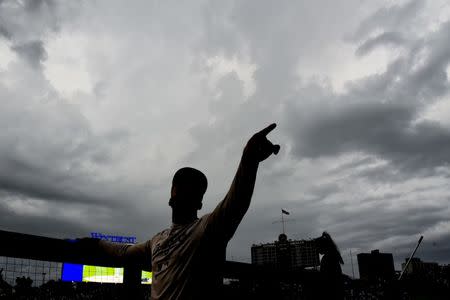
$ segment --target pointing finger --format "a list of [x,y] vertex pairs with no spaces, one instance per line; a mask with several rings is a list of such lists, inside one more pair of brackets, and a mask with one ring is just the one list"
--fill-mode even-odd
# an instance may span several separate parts
[[273,123],[270,125],[258,132],[259,135],[265,136],[269,133],[274,129],[275,129],[276,125],[277,124]]

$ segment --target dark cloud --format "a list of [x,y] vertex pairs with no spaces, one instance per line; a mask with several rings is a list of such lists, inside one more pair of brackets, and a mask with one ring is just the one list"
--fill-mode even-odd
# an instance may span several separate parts
[[[45,199],[32,198],[14,193],[6,193],[0,190],[0,216],[2,221],[1,229],[11,231],[61,238],[67,238],[84,237],[89,236],[90,232],[100,232],[112,234],[132,235],[137,236],[140,241],[144,241],[162,229],[161,224],[167,224],[167,216],[163,213],[155,213],[151,218],[149,217],[150,211],[144,208],[139,209],[135,209],[128,203],[123,206],[113,206],[106,203],[78,203],[80,202],[68,203],[64,202],[60,203],[56,202],[50,203]],[[122,201],[127,202],[128,198],[123,198]]]
[[425,1],[423,0],[411,0],[402,4],[383,7],[368,17],[361,23],[359,27],[350,37],[357,40],[365,38],[376,30],[388,31],[389,32],[399,28],[408,28],[417,16],[418,12],[424,7]]
[[[2,220],[1,229],[11,231],[55,237],[64,238],[72,238],[78,236],[86,236],[92,229],[92,223],[83,223],[76,220],[71,220],[63,216],[63,214],[54,214],[48,213],[44,215],[27,215],[25,216],[21,213],[15,212],[6,206],[4,201],[0,201],[0,216]],[[1,197],[5,199],[5,194],[2,192]],[[17,222],[18,219],[22,221]]]
[[41,9],[48,9],[52,10],[52,9],[56,4],[57,3],[53,0],[27,0],[22,3],[24,3],[24,7],[27,11],[34,12],[35,12]]
[[42,41],[31,41],[21,44],[13,45],[11,49],[26,60],[32,67],[36,68],[40,67],[42,62],[47,58],[47,54]]
[[[450,129],[442,123],[421,118],[428,107],[449,94],[449,81],[445,72],[450,58],[449,23],[442,23],[437,30],[423,35],[416,30],[423,25],[417,19],[425,5],[425,1],[410,1],[404,4],[382,8],[365,19],[347,41],[357,45],[355,55],[361,58],[385,46],[391,51],[386,70],[347,83],[345,93],[336,94],[330,86],[317,81],[302,81],[297,72],[301,72],[300,58],[323,37],[319,27],[308,28],[307,17],[298,22],[298,10],[314,11],[312,7],[290,6],[288,10],[283,5],[275,7],[260,1],[257,8],[251,3],[225,7],[214,20],[209,20],[207,50],[217,55],[245,57],[244,48],[257,67],[253,77],[257,88],[255,94],[235,110],[226,110],[213,125],[198,126],[192,131],[197,141],[216,140],[218,131],[228,139],[239,134],[238,128],[257,127],[248,119],[250,115],[258,116],[261,120],[273,118],[280,121],[279,134],[287,150],[297,161],[310,162],[315,168],[299,171],[302,165],[292,164],[284,167],[291,171],[275,172],[272,165],[267,166],[267,174],[280,176],[279,181],[284,180],[297,187],[298,199],[274,184],[277,180],[264,178],[263,182],[276,191],[272,193],[263,185],[256,187],[265,193],[255,195],[255,201],[260,198],[267,199],[264,203],[255,204],[262,210],[273,213],[278,210],[265,204],[275,198],[278,206],[289,204],[303,220],[291,228],[290,233],[298,237],[307,237],[329,229],[344,250],[351,248],[367,252],[378,246],[402,256],[409,254],[410,246],[394,239],[381,243],[376,243],[394,236],[414,244],[414,236],[445,220],[446,216],[441,212],[447,201],[442,191],[432,198],[434,205],[413,207],[421,194],[429,196],[435,192],[433,187],[425,191],[416,190],[401,192],[411,179],[429,177],[439,180],[435,169],[448,166],[450,161]],[[253,223],[247,228],[244,221],[242,237],[238,231],[237,244],[242,243],[251,236],[256,240],[270,241],[275,239],[277,230],[269,227],[269,216],[258,215],[258,228],[265,228],[257,233]],[[314,184],[291,181],[290,177],[309,170]],[[228,86],[220,101],[225,102],[229,94],[237,98],[229,89],[239,90],[239,86]],[[353,155],[355,160],[333,167],[344,155]],[[216,85],[217,91],[223,92],[224,85]],[[232,244],[232,252],[238,252],[236,244]],[[449,240],[444,238],[443,245],[449,245]],[[330,24],[334,17],[327,16]],[[266,174],[262,167],[260,176]]]
[[73,4],[63,5],[59,2],[51,0],[33,0],[19,1],[5,0],[0,3],[0,36],[11,42],[10,47],[14,51],[28,63],[33,67],[38,67],[47,56],[45,49],[45,45],[43,38],[50,33],[58,31],[63,21],[67,22],[77,9],[77,5]]
[[[8,100],[3,106],[1,124],[5,131],[4,135],[0,136],[0,189],[28,196],[58,201],[93,203],[98,203],[107,199],[114,199],[113,195],[119,191],[113,192],[100,186],[114,186],[119,179],[104,180],[99,175],[102,169],[117,159],[113,149],[127,138],[126,133],[119,133],[111,131],[103,135],[96,135],[89,124],[76,108],[61,101],[57,94],[49,95],[42,100],[33,93],[41,93],[43,89],[49,89],[44,80],[36,91],[29,85],[29,92],[13,90],[4,87],[0,90],[0,94]],[[38,82],[36,74],[32,72],[33,79]],[[33,124],[32,130],[28,125]]]
[[[0,24],[0,36],[2,36],[7,39],[10,39],[11,37],[11,35],[8,29],[1,23]],[[0,4],[1,6],[1,2]]]
[[352,170],[352,172],[358,171],[358,167],[369,165],[375,163],[376,163],[376,159],[373,157],[364,157],[360,158],[356,158],[353,160],[349,162],[343,164],[328,171],[330,175],[337,174],[339,174],[344,171],[347,170]]
[[75,172],[60,172],[54,171],[60,167],[49,162],[49,168],[42,168],[28,164],[24,161],[19,161],[17,157],[9,158],[2,154],[1,166],[2,170],[0,177],[0,189],[18,194],[45,199],[52,201],[72,203],[98,204],[108,202],[108,205],[118,205],[112,201],[118,196],[116,192],[109,191],[109,186],[107,183],[108,189],[104,190],[100,186],[106,183],[92,181],[88,174],[82,175]]
[[450,23],[445,23],[435,35],[436,39],[431,37],[423,46],[429,49],[429,54],[416,68],[410,67],[409,62],[414,60],[415,53],[414,48],[409,56],[399,58],[392,63],[384,73],[372,76],[352,83],[348,92],[343,95],[335,95],[329,92],[324,100],[312,104],[318,108],[314,115],[309,108],[307,115],[303,113],[304,105],[298,105],[293,101],[287,107],[286,115],[288,116],[293,138],[297,142],[293,150],[293,154],[302,157],[315,157],[335,155],[340,153],[361,151],[392,162],[402,169],[414,171],[445,165],[450,162],[450,129],[437,122],[418,119],[428,103],[432,104],[448,93],[450,85],[444,69],[450,60],[450,43],[443,43],[441,39],[447,39],[450,34]]
[[[251,244],[275,240],[280,232],[279,215],[281,207],[291,211],[292,222],[286,225],[289,238],[318,237],[324,229],[330,232],[343,252],[367,252],[374,248],[392,252],[401,260],[409,253],[420,233],[441,248],[424,247],[421,256],[449,261],[442,249],[448,249],[448,177],[449,129],[447,125],[423,116],[429,107],[448,96],[449,23],[442,23],[432,31],[417,31],[425,1],[414,1],[379,9],[379,4],[351,0],[344,3],[333,1],[278,3],[267,1],[189,3],[183,8],[167,3],[150,4],[146,1],[125,7],[115,1],[83,2],[80,19],[70,26],[66,23],[74,16],[73,6],[55,1],[16,2],[0,1],[0,35],[18,56],[0,74],[0,99],[4,99],[0,116],[0,214],[5,229],[61,237],[85,235],[92,231],[137,235],[144,240],[170,223],[168,199],[171,176],[178,166],[191,165],[206,171],[210,184],[201,214],[209,212],[223,198],[232,179],[246,141],[255,131],[272,122],[280,125],[268,138],[283,145],[279,155],[261,164],[252,205],[230,245],[228,255],[249,262]],[[355,68],[353,78],[339,94],[333,89],[335,78],[316,79],[336,68],[338,75],[348,76],[347,61]],[[381,68],[386,62],[377,56],[381,51],[389,58],[386,68],[373,73],[374,65]],[[84,91],[77,90],[78,78],[88,82]],[[361,14],[375,7],[377,11],[362,20]],[[59,93],[66,86],[73,86],[73,90]]]
[[363,43],[362,45],[358,47],[355,54],[358,56],[362,56],[367,54],[375,49],[375,48],[386,45],[396,46],[403,45],[406,41],[400,33],[396,32],[385,32],[373,38],[371,38]]
[[[448,60],[448,24],[443,24],[440,29],[424,38],[405,30],[423,6],[423,1],[413,1],[405,5],[383,8],[363,22],[353,39],[360,47],[356,54],[361,57],[376,50],[381,46],[401,46],[385,71],[348,83],[345,94],[335,94],[331,88],[319,82],[304,85],[298,75],[300,58],[308,53],[321,38],[320,28],[309,28],[304,17],[300,23],[295,13],[305,7],[274,7],[264,2],[233,6],[228,5],[208,23],[206,50],[215,55],[245,57],[247,52],[256,68],[253,78],[257,87],[255,94],[246,101],[239,102],[241,85],[229,75],[215,89],[221,93],[220,102],[212,101],[211,113],[217,116],[214,123],[195,127],[191,132],[198,144],[207,147],[219,141],[218,132],[226,141],[242,135],[242,128],[257,128],[257,120],[279,119],[278,138],[297,161],[309,161],[320,170],[321,160],[338,161],[345,155],[355,155],[355,161],[327,169],[322,173],[316,174],[314,169],[302,170],[299,164],[284,165],[284,172],[276,172],[270,162],[261,168],[262,184],[257,186],[263,193],[256,193],[254,199],[257,210],[277,214],[278,208],[266,205],[273,200],[280,206],[288,204],[296,210],[301,222],[292,227],[290,233],[297,238],[312,236],[325,229],[332,232],[345,249],[358,247],[362,251],[370,251],[377,241],[385,239],[384,233],[390,236],[402,235],[407,236],[414,235],[439,222],[444,217],[435,215],[446,201],[441,195],[436,197],[436,208],[410,209],[412,204],[401,200],[410,196],[400,192],[399,185],[412,178],[435,175],[435,168],[448,164],[449,136],[448,128],[436,121],[421,120],[420,117],[427,107],[448,93],[448,78],[444,75]],[[237,251],[244,255],[245,250],[237,250],[239,244],[249,244],[248,240],[270,241],[275,239],[278,231],[270,226],[270,216],[259,214],[254,218],[249,211],[248,218],[252,218],[252,224],[244,222],[231,247],[235,256]],[[309,171],[314,184],[290,181],[296,174]],[[287,192],[274,183],[284,180],[297,187]],[[338,181],[335,177],[348,176],[343,182],[324,183],[323,179]],[[402,202],[399,209],[392,209],[389,202]],[[389,249],[394,251],[397,242],[391,240]],[[385,185],[392,185],[389,192],[381,192]],[[414,226],[399,226],[399,222],[414,223]],[[363,184],[355,189],[360,177],[364,178]],[[367,195],[369,190],[381,194],[377,196]],[[239,143],[226,145],[234,149]],[[228,102],[230,107],[218,106]],[[310,6],[303,10],[314,11]]]
[[411,107],[388,104],[368,104],[349,107],[342,111],[332,111],[328,114],[320,116],[306,126],[298,126],[294,134],[299,142],[294,150],[294,154],[303,157],[319,157],[325,155],[334,155],[345,152],[355,152],[362,151],[390,161],[403,168],[410,169],[433,168],[448,163],[450,158],[448,154],[450,150],[450,130],[435,122],[422,122],[416,125],[412,125],[414,117]]
[[[158,216],[162,208],[153,208],[154,218],[149,218],[148,212],[142,205],[161,200],[159,185],[151,182],[132,182],[126,175],[113,168],[121,163],[126,143],[130,136],[126,129],[118,128],[97,132],[78,106],[70,102],[55,90],[41,68],[47,56],[45,41],[49,40],[51,34],[60,29],[60,25],[71,18],[75,7],[51,1],[2,1],[0,5],[0,25],[11,49],[18,54],[19,62],[13,61],[0,79],[0,97],[2,104],[0,123],[3,130],[0,136],[0,211],[3,229],[64,237],[87,233],[95,229],[120,232],[125,231],[132,232],[129,226],[140,227],[145,219],[148,224],[163,223]],[[80,214],[79,218],[73,217],[76,212]]]

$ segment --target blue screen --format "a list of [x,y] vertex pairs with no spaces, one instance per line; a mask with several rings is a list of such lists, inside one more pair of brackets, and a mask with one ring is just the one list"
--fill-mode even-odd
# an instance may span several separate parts
[[69,281],[80,282],[82,281],[83,271],[83,265],[79,264],[75,264],[65,263],[63,264],[62,273],[62,278],[60,278],[64,281]]

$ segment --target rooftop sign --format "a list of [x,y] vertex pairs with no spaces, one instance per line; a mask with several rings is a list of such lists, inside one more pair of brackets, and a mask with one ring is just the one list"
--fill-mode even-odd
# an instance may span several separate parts
[[136,237],[126,236],[106,235],[102,233],[95,232],[91,232],[91,237],[112,242],[119,243],[134,244],[138,241],[136,241]]

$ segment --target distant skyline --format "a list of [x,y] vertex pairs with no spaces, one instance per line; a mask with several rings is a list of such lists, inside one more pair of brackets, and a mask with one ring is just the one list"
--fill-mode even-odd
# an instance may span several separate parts
[[126,5],[121,1],[0,0],[0,229],[63,238],[87,236],[94,231],[112,235],[135,236],[142,242],[170,225],[169,193],[173,174],[180,167],[193,165],[208,176],[209,186],[200,215],[211,211],[226,194],[237,167],[245,143],[254,132],[273,122],[279,125],[268,138],[281,145],[281,153],[261,164],[251,206],[228,248],[227,257],[250,263],[250,245],[276,240],[280,232],[280,208],[289,211],[286,233],[292,240],[313,238],[328,230],[339,246],[345,263],[344,272],[351,275],[350,248],[354,255],[376,249],[394,254],[396,270],[413,249],[421,234],[425,238],[416,255],[423,260],[450,264],[450,3],[446,0],[373,1],[361,0],[333,1],[129,1]]

